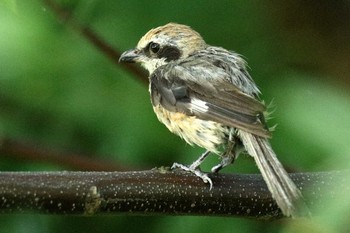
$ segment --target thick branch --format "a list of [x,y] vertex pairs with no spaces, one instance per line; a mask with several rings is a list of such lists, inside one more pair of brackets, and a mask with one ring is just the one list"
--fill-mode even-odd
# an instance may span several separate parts
[[[0,172],[0,213],[36,211],[43,213],[70,214],[81,214],[90,215],[110,213],[114,214],[119,213],[156,215],[198,215],[255,217],[269,219],[282,217],[281,213],[272,199],[266,186],[260,175],[220,174],[209,174],[215,186],[211,191],[206,183],[189,173],[179,171],[175,172],[159,169],[148,171],[130,172]],[[321,201],[321,197],[328,197],[333,198],[337,193],[349,191],[348,181],[343,177],[349,177],[347,172],[323,172],[319,173],[290,174],[292,178],[301,189],[310,208]],[[344,186],[335,188],[334,183],[337,179]]]

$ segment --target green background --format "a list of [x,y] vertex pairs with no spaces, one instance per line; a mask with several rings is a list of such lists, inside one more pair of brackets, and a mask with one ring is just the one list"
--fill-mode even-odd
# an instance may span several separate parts
[[[118,50],[123,51],[136,45],[140,37],[150,29],[172,21],[189,25],[200,33],[208,44],[221,46],[244,55],[250,67],[250,73],[262,91],[262,98],[267,103],[273,102],[273,117],[270,121],[269,126],[277,125],[272,142],[273,147],[282,162],[289,171],[321,171],[349,169],[350,141],[350,61],[350,5],[348,1],[212,1],[174,1],[139,1],[135,0],[123,1],[66,1],[59,1],[81,23],[90,27]],[[15,140],[37,147],[69,154],[77,154],[98,160],[114,163],[126,170],[131,169],[137,170],[170,165],[174,162],[191,163],[203,150],[189,145],[169,132],[158,121],[152,110],[147,87],[118,65],[113,63],[81,36],[57,18],[50,9],[40,1],[1,0],[0,8],[0,140]],[[350,206],[340,202],[319,207],[320,216],[311,220],[283,220],[270,222],[233,218],[203,217],[127,217],[123,216],[77,217],[48,216],[32,214],[0,216],[0,232],[342,232],[349,231],[346,222],[350,215]],[[72,167],[44,159],[39,161],[2,152],[0,156],[0,171],[68,170]],[[252,159],[242,155],[234,164],[222,172],[258,173]],[[202,167],[207,170],[219,161],[213,155]]]

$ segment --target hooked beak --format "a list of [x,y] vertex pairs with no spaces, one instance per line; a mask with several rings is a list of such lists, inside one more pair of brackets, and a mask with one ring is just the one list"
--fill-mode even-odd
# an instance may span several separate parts
[[135,49],[131,49],[126,51],[120,56],[119,61],[120,62],[124,62],[133,63],[138,61],[136,60],[140,57],[139,53],[139,50]]

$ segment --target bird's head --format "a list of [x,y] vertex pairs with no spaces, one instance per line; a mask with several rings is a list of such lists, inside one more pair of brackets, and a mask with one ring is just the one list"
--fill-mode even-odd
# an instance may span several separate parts
[[205,48],[207,46],[205,42],[199,34],[188,26],[174,23],[171,23],[152,29],[143,36],[138,43],[136,48],[126,51],[120,57],[119,61],[124,62],[135,62],[139,63],[151,73],[159,67],[173,61],[186,58],[193,53]]

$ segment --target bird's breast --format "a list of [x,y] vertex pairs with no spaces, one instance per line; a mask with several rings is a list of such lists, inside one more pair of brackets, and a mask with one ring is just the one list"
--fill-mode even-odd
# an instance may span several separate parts
[[184,139],[188,143],[191,145],[195,144],[208,150],[215,153],[220,153],[219,148],[227,143],[227,140],[229,132],[229,128],[219,123],[212,121],[208,121],[200,119],[194,116],[190,116],[180,112],[171,112],[165,109],[162,106],[158,105],[153,107],[154,110],[158,118],[170,131]]

